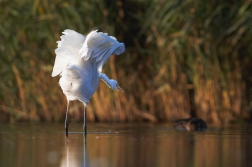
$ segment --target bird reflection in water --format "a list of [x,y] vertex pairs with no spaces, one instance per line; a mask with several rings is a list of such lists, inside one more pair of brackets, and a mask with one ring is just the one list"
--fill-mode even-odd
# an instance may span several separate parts
[[65,149],[65,155],[61,162],[61,167],[73,167],[78,166],[85,167],[89,167],[88,153],[86,143],[86,136],[83,132],[83,158],[80,158],[79,155],[80,154],[77,150],[76,152],[76,143],[74,142],[68,142],[68,138],[66,136]]

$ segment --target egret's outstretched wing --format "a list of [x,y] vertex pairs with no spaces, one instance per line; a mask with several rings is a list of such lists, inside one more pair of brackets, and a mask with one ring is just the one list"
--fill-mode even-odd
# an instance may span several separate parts
[[83,44],[85,40],[85,38],[83,35],[76,32],[68,29],[63,32],[64,35],[61,36],[61,41],[58,41],[58,47],[55,51],[56,55],[54,67],[53,68],[52,77],[56,76],[62,72],[63,70],[69,63],[72,59],[79,59],[81,58],[81,54],[80,56],[79,51]]
[[125,47],[123,43],[119,43],[115,37],[109,36],[105,33],[99,32],[98,33],[97,30],[90,32],[86,37],[86,39],[82,47],[79,52],[80,53],[82,58],[87,61],[90,57],[91,58],[95,59],[98,64],[97,69],[98,67],[98,69],[100,73],[104,64],[111,55],[114,54],[118,55],[124,52],[125,51]]

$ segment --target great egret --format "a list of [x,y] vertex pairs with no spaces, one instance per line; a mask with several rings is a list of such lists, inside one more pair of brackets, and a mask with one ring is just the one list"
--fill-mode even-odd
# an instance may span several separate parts
[[109,79],[106,75],[102,73],[102,67],[109,57],[113,54],[119,55],[125,51],[125,47],[123,43],[119,43],[115,37],[109,36],[105,33],[95,31],[91,31],[86,37],[72,30],[67,29],[62,33],[65,34],[61,36],[61,41],[58,41],[58,47],[55,51],[56,55],[55,62],[52,73],[52,78],[60,74],[61,76],[59,82],[60,86],[67,98],[67,107],[65,123],[66,135],[68,138],[68,118],[69,102],[75,100],[81,101],[84,105],[84,134],[86,134],[86,113],[85,109],[89,102],[89,100],[96,90],[98,86],[99,79],[101,79],[112,89],[120,91],[124,91],[118,86],[117,81]]

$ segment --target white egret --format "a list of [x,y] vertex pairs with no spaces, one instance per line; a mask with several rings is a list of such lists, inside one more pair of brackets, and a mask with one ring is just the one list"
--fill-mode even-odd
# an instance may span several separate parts
[[125,51],[125,47],[123,43],[119,43],[115,37],[109,36],[105,33],[94,31],[90,32],[86,37],[72,30],[68,29],[64,31],[60,41],[58,41],[58,47],[55,51],[56,55],[55,62],[52,73],[52,78],[60,74],[61,76],[59,83],[60,86],[67,99],[67,107],[65,123],[66,135],[68,138],[68,118],[69,102],[75,100],[81,101],[84,105],[84,132],[86,135],[86,113],[85,109],[89,102],[89,100],[96,90],[98,86],[99,79],[101,79],[112,89],[120,91],[124,91],[118,86],[117,81],[109,79],[106,75],[102,73],[102,67],[109,57],[113,54],[119,55]]

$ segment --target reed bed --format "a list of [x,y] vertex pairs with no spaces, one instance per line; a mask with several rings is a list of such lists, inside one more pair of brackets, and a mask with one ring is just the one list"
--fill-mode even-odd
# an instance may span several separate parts
[[[251,0],[232,1],[211,1],[189,0],[177,1],[173,0],[165,1],[160,0],[148,1],[139,0],[135,1],[127,0],[121,1],[89,0],[85,1],[75,0],[69,2],[62,0],[56,0],[52,2],[47,0],[36,1],[20,0],[7,1],[1,0],[0,19],[1,23],[0,30],[1,78],[0,87],[0,110],[1,116],[0,121],[63,121],[66,108],[66,99],[58,84],[58,77],[51,78],[52,67],[54,63],[56,43],[64,29],[72,29],[81,33],[85,34],[94,29],[107,32],[126,44],[126,51],[123,55],[111,57],[105,65],[103,71],[111,78],[118,80],[120,86],[124,88],[125,93],[113,91],[101,82],[97,91],[93,96],[87,110],[88,121],[118,122],[167,121],[193,116],[197,116],[215,124],[222,124],[250,119],[252,94],[251,62],[252,44],[252,4]],[[79,102],[71,102],[70,107],[70,114],[72,122],[82,120],[83,112],[83,105]]]

